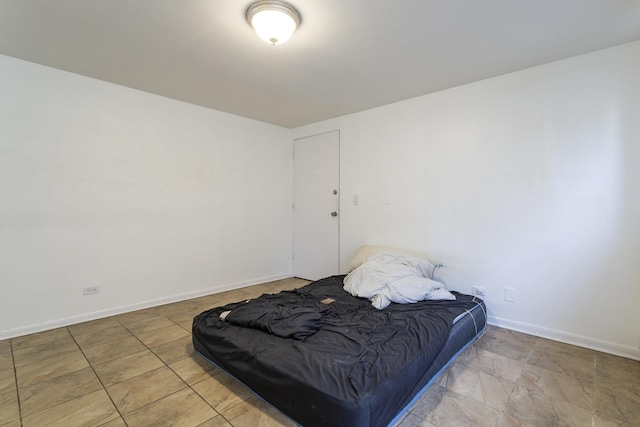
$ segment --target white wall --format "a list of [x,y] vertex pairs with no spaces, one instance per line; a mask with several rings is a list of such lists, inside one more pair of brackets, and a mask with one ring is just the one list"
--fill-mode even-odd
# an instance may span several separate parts
[[[289,130],[10,58],[0,55],[0,339],[119,312],[287,276],[291,273],[291,139]],[[82,297],[82,287],[100,286],[100,294]]]
[[[294,139],[339,128],[341,133],[341,261],[343,267],[362,243],[393,245],[426,253],[446,266],[438,275],[450,288],[470,293],[472,285],[486,287],[489,313],[494,324],[640,359],[640,118],[640,41],[347,116],[294,129]],[[504,287],[516,288],[516,303],[504,302]],[[359,195],[360,205],[352,205],[353,195]]]

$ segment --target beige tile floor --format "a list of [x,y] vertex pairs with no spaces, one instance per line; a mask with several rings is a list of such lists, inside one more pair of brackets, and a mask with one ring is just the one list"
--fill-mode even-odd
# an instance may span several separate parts
[[[0,342],[0,426],[103,426],[108,427],[135,426],[289,426],[294,424],[271,406],[256,398],[239,383],[202,360],[192,348],[190,331],[192,318],[203,310],[216,306],[304,285],[306,281],[288,279],[134,312]],[[634,361],[490,326],[484,336],[462,354],[398,423],[399,427],[424,426],[640,426],[640,362]]]

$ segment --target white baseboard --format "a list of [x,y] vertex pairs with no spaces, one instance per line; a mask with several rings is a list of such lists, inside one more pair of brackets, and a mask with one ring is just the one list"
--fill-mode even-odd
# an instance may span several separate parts
[[195,298],[263,283],[289,278],[292,275],[279,275],[252,279],[252,280],[219,286],[212,288],[206,289],[149,300],[112,308],[71,316],[65,318],[53,320],[31,325],[0,331],[0,340],[36,333],[80,323],[134,311]]
[[[0,340],[36,333],[129,312],[158,306],[245,287],[291,277],[290,275],[280,275],[253,279],[249,281],[245,281],[171,296],[139,302],[132,304],[68,317],[26,326],[0,331]],[[510,320],[489,315],[488,324],[549,339],[624,357],[640,361],[640,349],[594,338],[543,327],[527,323]]]
[[549,339],[599,351],[623,357],[640,361],[640,349],[590,337],[570,333],[526,323],[497,317],[489,315],[487,323],[491,325]]

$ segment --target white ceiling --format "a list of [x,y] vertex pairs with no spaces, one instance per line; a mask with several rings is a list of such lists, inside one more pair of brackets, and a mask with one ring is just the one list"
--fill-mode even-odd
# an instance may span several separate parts
[[252,0],[0,0],[0,53],[176,99],[286,127],[294,127],[398,101],[506,73],[640,39],[640,0],[288,0],[302,13],[302,25],[287,44],[272,47],[259,39],[243,17]]

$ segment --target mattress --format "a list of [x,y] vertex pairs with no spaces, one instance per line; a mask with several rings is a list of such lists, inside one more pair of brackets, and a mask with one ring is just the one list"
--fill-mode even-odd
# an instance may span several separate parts
[[[205,311],[193,319],[193,343],[197,351],[209,361],[236,378],[255,393],[303,426],[384,426],[393,421],[461,350],[479,336],[484,329],[486,320],[484,303],[473,296],[455,293],[456,301],[426,301],[413,304],[393,304],[382,310],[374,309],[368,300],[351,296],[342,289],[344,276],[334,276],[317,281],[298,289],[273,295],[266,294],[252,301],[235,303]],[[294,313],[294,322],[281,329],[272,315],[267,316],[268,321],[242,326],[220,318],[222,313],[250,307],[254,302],[256,307],[271,307],[287,314]],[[309,316],[317,312],[322,320],[316,330],[310,330]],[[295,340],[289,332],[299,326],[306,328]]]

